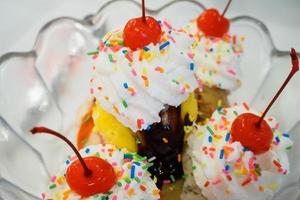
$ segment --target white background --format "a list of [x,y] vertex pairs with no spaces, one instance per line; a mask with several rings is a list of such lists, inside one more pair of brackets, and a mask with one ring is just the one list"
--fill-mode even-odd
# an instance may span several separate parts
[[[36,36],[40,28],[47,22],[59,16],[72,16],[80,19],[88,14],[95,13],[103,3],[107,2],[107,0],[0,0],[0,55],[10,51],[29,51],[33,45]],[[227,14],[228,18],[239,15],[249,15],[257,18],[263,21],[269,28],[277,48],[283,50],[288,50],[293,46],[300,52],[300,0],[234,0]],[[215,7],[223,10],[227,0],[198,0],[208,7]],[[148,7],[154,8],[171,0],[145,0]]]

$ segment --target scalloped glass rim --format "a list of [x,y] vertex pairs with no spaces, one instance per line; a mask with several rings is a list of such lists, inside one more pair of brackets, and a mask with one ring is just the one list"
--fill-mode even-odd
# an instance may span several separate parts
[[[74,119],[65,119],[68,115],[76,113],[69,111],[73,108],[65,109],[66,102],[60,100],[60,94],[57,85],[56,75],[53,79],[45,79],[45,72],[41,66],[45,57],[41,58],[44,55],[37,53],[43,50],[47,36],[54,26],[70,22],[80,30],[87,39],[91,39],[90,44],[96,41],[86,35],[90,34],[95,37],[103,34],[102,30],[96,28],[105,24],[107,17],[104,13],[111,6],[120,3],[129,3],[136,7],[140,7],[140,4],[134,1],[126,0],[112,0],[102,6],[96,14],[86,16],[83,20],[67,17],[61,17],[53,20],[45,24],[39,32],[34,43],[33,49],[27,52],[14,52],[8,53],[0,57],[0,108],[1,113],[0,122],[0,143],[9,146],[12,140],[24,145],[24,152],[30,152],[38,156],[33,159],[41,163],[40,167],[45,169],[44,173],[47,178],[49,169],[43,153],[37,151],[37,143],[41,143],[41,140],[31,139],[23,133],[25,128],[21,126],[13,126],[12,119],[7,110],[7,105],[4,100],[7,94],[7,89],[1,83],[4,83],[5,65],[12,60],[28,60],[28,63],[33,65],[32,73],[36,75],[38,88],[45,90],[43,95],[39,101],[45,104],[43,109],[39,108],[42,114],[51,110],[51,115],[57,118],[56,122],[60,120],[62,124],[55,123],[48,119],[45,120],[58,129],[68,132],[74,132],[74,128],[69,128],[75,125]],[[260,58],[266,66],[259,77],[259,81],[251,82],[251,78],[255,77],[255,70],[261,70],[255,67],[252,71],[247,71],[249,67],[243,68],[245,63],[241,63],[242,70],[246,75],[251,74],[250,78],[245,77],[244,81],[246,86],[234,92],[230,98],[231,102],[246,100],[257,109],[261,109],[272,93],[269,89],[270,84],[277,86],[280,82],[273,84],[274,78],[282,78],[278,74],[286,71],[278,68],[279,64],[286,63],[289,59],[289,51],[280,51],[275,46],[270,33],[264,23],[259,20],[249,16],[238,16],[231,19],[233,30],[238,32],[242,29],[248,32],[254,31],[261,40],[259,46],[263,47],[261,51],[266,55]],[[5,180],[2,176],[2,169],[0,165],[0,197],[14,198],[21,197],[24,199],[37,199],[31,192],[26,191],[33,188],[22,188],[15,182]],[[275,199],[280,199],[289,196],[291,199],[291,190],[293,194],[293,199],[295,199],[299,192],[298,183],[299,170],[296,170],[287,177],[291,180],[277,193]],[[183,3],[188,3],[198,9],[205,10],[204,6],[196,0],[176,0],[165,4],[157,9],[146,9],[148,14],[156,16],[164,12],[173,6]],[[298,134],[300,131],[300,117],[292,117],[285,121],[291,121],[291,123],[284,123],[283,127],[287,130],[291,130],[294,141],[300,141]],[[296,97],[296,106],[300,104],[300,99],[299,93],[295,93],[285,98]],[[283,119],[287,116],[281,118],[281,109],[272,112],[276,118]],[[295,150],[289,155],[290,159],[295,158],[297,151]],[[291,159],[291,166],[299,166],[295,159]],[[298,85],[288,91],[297,91]],[[0,155],[0,161],[5,161],[4,157]],[[245,60],[249,62],[250,57],[245,56]],[[74,135],[69,135],[74,141]],[[53,141],[48,138],[44,141]],[[296,80],[290,85],[295,85]],[[78,52],[74,52],[75,58]],[[248,88],[253,88],[253,84],[255,89],[251,90]],[[33,116],[39,117],[39,113]],[[29,124],[35,123],[29,120]],[[71,26],[70,32],[74,31]],[[184,15],[180,18],[187,18]],[[63,78],[66,73],[62,73]],[[81,60],[75,60],[76,63]],[[58,85],[63,83],[59,81]],[[81,104],[77,102],[77,106]],[[34,140],[33,144],[30,140]],[[184,13],[188,15],[191,13]]]

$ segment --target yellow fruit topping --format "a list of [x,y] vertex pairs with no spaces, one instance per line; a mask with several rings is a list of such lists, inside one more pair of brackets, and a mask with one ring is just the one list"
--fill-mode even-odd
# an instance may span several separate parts
[[122,125],[115,117],[104,110],[100,105],[98,101],[93,105],[93,110],[92,115],[94,122],[94,127],[92,131],[92,132],[100,134],[104,140],[105,143],[116,145],[119,148],[126,148],[128,151],[133,152],[137,152],[137,144],[135,141],[134,133],[128,128]]
[[188,113],[189,117],[189,120],[193,122],[196,121],[198,113],[198,106],[196,97],[194,92],[190,94],[186,101],[181,104],[181,118],[183,121],[185,117]]

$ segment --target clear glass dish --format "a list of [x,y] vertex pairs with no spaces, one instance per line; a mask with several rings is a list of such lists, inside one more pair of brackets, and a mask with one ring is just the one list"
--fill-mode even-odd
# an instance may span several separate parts
[[[50,136],[32,136],[29,131],[34,125],[44,125],[62,132],[75,142],[75,134],[78,127],[78,113],[89,97],[89,79],[92,66],[87,52],[94,50],[98,41],[106,32],[123,27],[127,20],[140,15],[140,4],[127,0],[114,0],[101,7],[97,13],[88,16],[82,20],[64,17],[50,21],[40,30],[35,43],[31,51],[19,53],[7,53],[0,58],[0,193],[0,199],[40,199],[41,193],[47,186],[50,175],[56,171],[70,150],[64,143]],[[239,16],[231,19],[231,32],[240,34],[245,36],[245,52],[240,66],[243,74],[243,84],[241,88],[231,94],[230,101],[235,102],[247,101],[257,110],[262,110],[284,79],[290,69],[290,59],[288,51],[279,51],[275,47],[267,27],[260,20],[247,16]],[[289,152],[291,167],[291,172],[285,179],[283,187],[277,193],[274,199],[300,199],[299,181],[300,163],[297,154],[300,150],[300,117],[298,113],[300,102],[300,77],[298,74],[290,83],[269,114],[275,117],[281,122],[281,130],[290,132],[295,145]],[[179,0],[165,5],[155,10],[147,10],[148,14],[160,19],[165,18],[172,22],[174,27],[181,27],[206,8],[197,1]]]

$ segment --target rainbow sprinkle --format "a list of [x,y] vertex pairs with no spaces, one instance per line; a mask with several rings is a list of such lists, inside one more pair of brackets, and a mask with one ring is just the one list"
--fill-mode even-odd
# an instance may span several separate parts
[[[159,191],[150,177],[150,174],[146,171],[152,164],[145,162],[143,157],[138,156],[138,154],[128,152],[124,149],[120,150],[113,146],[109,145],[96,145],[85,148],[79,152],[84,156],[92,156],[98,153],[100,157],[110,163],[114,168],[117,174],[117,178],[116,187],[114,187],[106,193],[100,193],[89,197],[88,199],[107,199],[120,200],[126,198],[147,198],[151,196],[151,199],[159,199]],[[42,194],[42,199],[62,199],[66,200],[71,198],[82,199],[79,195],[75,193],[69,188],[64,175],[69,163],[64,166],[66,167],[59,175],[51,177],[51,182],[46,192]],[[71,158],[70,155],[67,159],[68,163]],[[121,157],[124,159],[117,160],[115,159]]]
[[[224,192],[223,195],[232,195],[236,192],[227,190],[225,186],[230,183],[236,185],[237,182],[240,187],[254,186],[260,192],[264,192],[266,187],[271,190],[268,186],[258,184],[268,175],[270,179],[263,180],[270,184],[272,187],[272,191],[279,187],[273,183],[277,180],[276,176],[285,175],[289,172],[285,165],[278,156],[285,151],[285,149],[291,146],[292,144],[287,133],[282,133],[278,131],[279,124],[273,119],[269,118],[268,122],[270,126],[274,131],[273,144],[271,144],[272,153],[269,155],[273,158],[270,165],[261,162],[266,159],[259,158],[262,154],[254,155],[250,149],[240,146],[241,144],[237,142],[233,142],[230,133],[232,123],[238,114],[246,113],[250,112],[256,114],[246,103],[229,108],[221,108],[221,102],[218,103],[218,108],[213,114],[211,118],[206,121],[206,124],[202,125],[198,125],[194,124],[189,128],[192,133],[188,138],[188,142],[192,149],[192,172],[194,173],[198,173],[198,168],[202,168],[204,174],[207,178],[203,185],[203,189],[209,186],[211,187],[220,186],[220,188],[214,188],[214,192]],[[214,170],[214,173],[220,173],[217,177],[211,178],[210,172],[206,174],[206,170]],[[281,145],[285,148],[276,148]],[[222,185],[224,181],[226,185]],[[200,132],[203,134],[198,134]]]
[[166,42],[159,46],[159,50],[161,50],[168,46],[169,44],[170,46],[170,42],[168,41],[166,41]]
[[[91,82],[91,92],[99,101],[105,110],[114,115],[119,121],[129,124],[130,128],[134,131],[142,129],[146,129],[149,124],[153,124],[157,118],[152,115],[160,112],[160,108],[168,102],[173,106],[177,106],[187,98],[185,97],[197,87],[197,80],[194,74],[196,70],[197,66],[191,59],[186,56],[188,53],[192,58],[194,54],[189,46],[183,46],[176,44],[176,40],[187,34],[175,30],[167,21],[162,20],[160,24],[163,32],[159,42],[156,44],[150,44],[140,49],[134,51],[127,47],[124,43],[122,30],[107,33],[99,43],[97,49],[88,55],[97,56],[98,60],[97,64],[93,65],[93,82]],[[161,98],[161,90],[155,89],[162,86],[162,82],[166,88],[171,88],[171,90],[166,90],[165,99]],[[139,114],[135,106],[131,106],[132,102],[138,102],[143,108],[143,114]],[[145,95],[150,97],[147,102],[147,106],[143,106]],[[186,37],[188,44],[193,42],[192,38]],[[170,59],[171,54],[179,59]],[[120,86],[129,92],[120,91]],[[100,84],[102,89],[98,89]],[[155,110],[151,110],[154,106]]]

